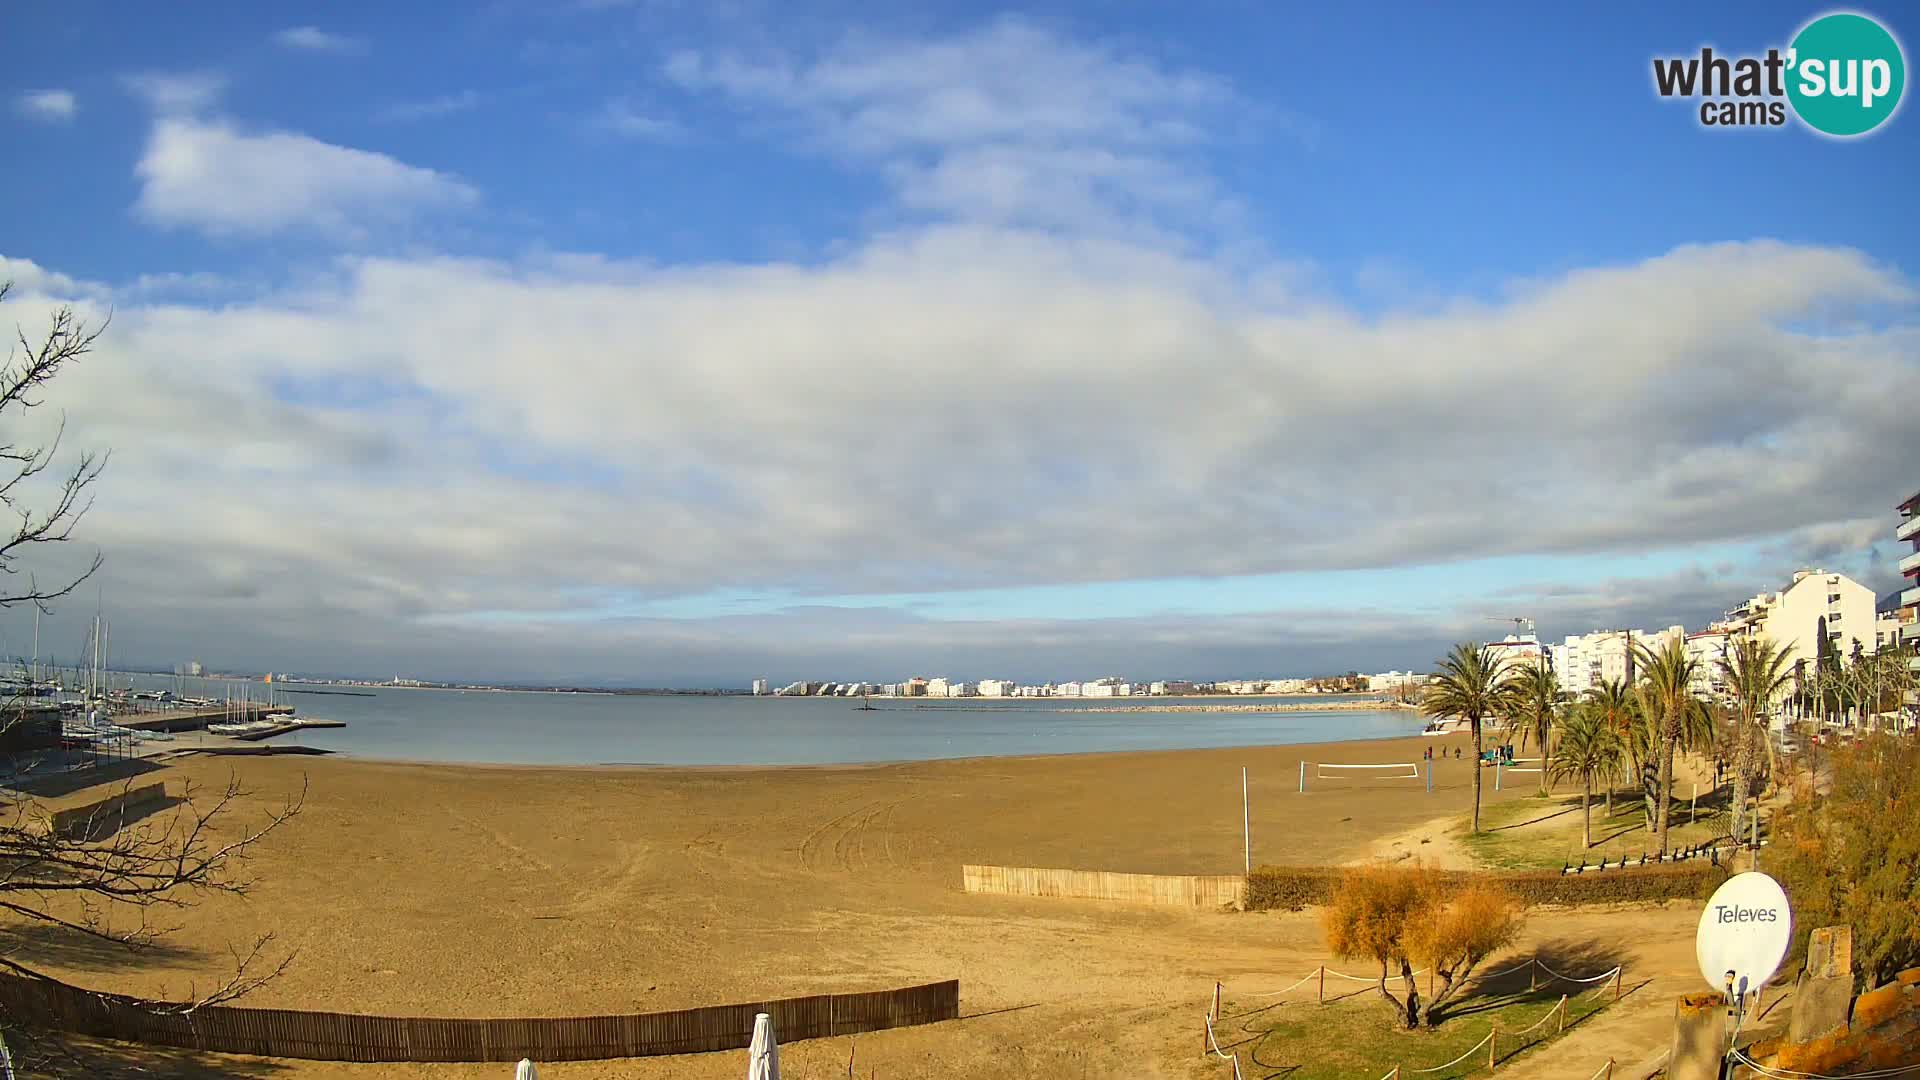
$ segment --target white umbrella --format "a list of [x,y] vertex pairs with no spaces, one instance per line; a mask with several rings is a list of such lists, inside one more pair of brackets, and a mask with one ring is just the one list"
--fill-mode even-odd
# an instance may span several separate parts
[[523,1058],[517,1065],[516,1069],[515,1080],[537,1080],[538,1075],[535,1065],[528,1059]]
[[760,1013],[756,1015],[752,1040],[750,1045],[747,1080],[779,1080],[780,1075],[778,1049],[771,1017],[766,1013]]

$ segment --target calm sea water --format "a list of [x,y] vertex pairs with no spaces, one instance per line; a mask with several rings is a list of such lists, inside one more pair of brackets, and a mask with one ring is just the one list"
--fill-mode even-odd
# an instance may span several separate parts
[[[376,689],[369,698],[280,693],[301,715],[346,721],[344,729],[313,730],[278,739],[369,758],[504,764],[580,764],[757,765],[857,763],[985,756],[1228,747],[1395,737],[1417,733],[1423,721],[1408,711],[1111,713],[1088,711],[1109,701],[960,699],[917,706],[902,700],[874,699],[875,712],[858,711],[859,699],[621,696],[508,692]],[[218,697],[224,692],[211,685],[186,691]],[[251,684],[256,697],[264,696],[264,685]],[[1277,697],[1267,702],[1313,701]]]

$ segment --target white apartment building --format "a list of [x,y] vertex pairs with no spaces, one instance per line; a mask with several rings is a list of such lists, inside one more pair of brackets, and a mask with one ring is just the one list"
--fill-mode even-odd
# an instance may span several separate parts
[[1898,647],[1902,638],[1902,625],[1896,612],[1877,613],[1875,625],[1875,640],[1869,651],[1878,652],[1884,649]]
[[1388,692],[1424,684],[1427,680],[1426,676],[1409,672],[1392,671],[1368,676],[1368,688],[1370,692]]
[[1846,576],[1815,569],[1797,571],[1788,585],[1780,591],[1759,594],[1727,614],[1727,622],[1738,635],[1764,636],[1787,651],[1789,664],[1813,664],[1819,655],[1819,641],[1823,633],[1835,654],[1848,656],[1857,640],[1863,649],[1873,647],[1876,625],[1876,599],[1871,590]]
[[1006,697],[1015,695],[1016,685],[1011,680],[984,679],[979,681],[977,687],[978,695],[982,697]]
[[951,681],[943,677],[928,679],[925,688],[925,696],[941,698],[950,696]]
[[1525,664],[1552,663],[1551,655],[1532,634],[1521,636],[1510,634],[1501,641],[1485,643],[1484,648],[1490,652],[1493,663],[1507,669]]
[[754,696],[765,696],[768,692],[769,684],[768,680],[764,678],[752,680],[751,689]]
[[1730,696],[1730,688],[1721,666],[1729,651],[1735,633],[1732,627],[1724,623],[1716,623],[1705,630],[1687,635],[1686,644],[1688,657],[1695,663],[1695,674],[1689,685],[1692,692],[1701,697],[1723,700]]
[[1572,695],[1583,695],[1607,681],[1627,682],[1630,670],[1638,673],[1639,662],[1630,658],[1638,647],[1658,651],[1669,641],[1685,639],[1684,629],[1677,625],[1658,631],[1636,630],[1604,630],[1566,637],[1562,644],[1550,646],[1551,663],[1562,689]]
[[1066,682],[1055,685],[1053,696],[1074,697],[1082,696],[1082,684],[1078,682]]

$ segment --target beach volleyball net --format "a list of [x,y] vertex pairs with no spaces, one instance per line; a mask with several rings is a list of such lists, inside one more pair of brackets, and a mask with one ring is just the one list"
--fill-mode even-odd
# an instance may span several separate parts
[[1394,763],[1369,763],[1359,764],[1302,762],[1300,771],[1299,790],[1303,793],[1314,787],[1341,787],[1367,785],[1382,782],[1421,782],[1423,778],[1420,762]]

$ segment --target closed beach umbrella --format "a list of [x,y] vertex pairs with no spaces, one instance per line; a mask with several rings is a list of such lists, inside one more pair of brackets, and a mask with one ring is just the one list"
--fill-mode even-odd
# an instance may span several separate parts
[[756,1017],[752,1039],[749,1050],[749,1059],[747,1075],[748,1080],[779,1080],[780,1075],[777,1044],[770,1015],[760,1012]]
[[528,1059],[523,1058],[517,1065],[516,1070],[515,1080],[537,1080],[537,1070],[534,1064]]

